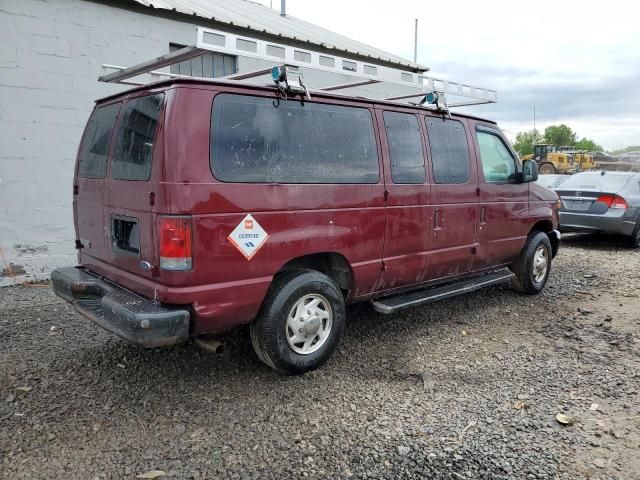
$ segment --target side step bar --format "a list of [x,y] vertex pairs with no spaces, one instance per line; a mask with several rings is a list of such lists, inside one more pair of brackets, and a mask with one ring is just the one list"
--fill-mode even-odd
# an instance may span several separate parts
[[506,268],[495,272],[468,279],[461,280],[450,283],[443,286],[438,286],[404,293],[372,301],[372,304],[375,310],[384,314],[389,314],[394,313],[402,309],[421,305],[452,297],[477,290],[488,286],[510,281],[514,274]]

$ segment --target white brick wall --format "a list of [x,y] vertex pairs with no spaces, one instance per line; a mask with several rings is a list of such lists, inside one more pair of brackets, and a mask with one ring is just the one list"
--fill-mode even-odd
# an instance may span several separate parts
[[[96,82],[103,64],[130,65],[168,53],[169,43],[192,44],[195,40],[195,24],[156,17],[85,0],[0,0],[0,244],[7,262],[22,265],[31,277],[45,277],[56,266],[75,263],[72,205],[72,177],[76,152],[83,129],[95,99],[117,92],[126,87]],[[254,70],[266,65],[239,57],[238,66],[240,71]],[[313,72],[307,72],[306,79],[309,85],[320,85]],[[349,77],[338,76],[325,82],[329,84],[349,81]],[[12,279],[0,277],[0,286],[12,283]],[[5,267],[0,260],[0,271]]]
[[[45,276],[56,266],[75,263],[73,223],[71,206],[73,165],[79,140],[95,99],[108,95],[125,87],[97,83],[103,63],[127,65],[167,53],[170,42],[189,44],[195,40],[195,25],[137,13],[83,0],[1,0],[0,5],[0,246],[7,261],[22,265],[30,275]],[[11,283],[10,279],[0,277],[0,285]],[[5,265],[0,260],[0,272]]]

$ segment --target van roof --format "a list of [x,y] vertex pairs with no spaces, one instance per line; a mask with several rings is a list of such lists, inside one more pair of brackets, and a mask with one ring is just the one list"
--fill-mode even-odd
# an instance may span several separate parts
[[[141,91],[165,88],[177,85],[225,86],[238,87],[254,90],[263,91],[277,91],[276,87],[271,85],[266,84],[262,85],[234,80],[191,78],[172,78],[134,87],[118,93],[96,100],[96,104],[107,102],[118,98],[122,98]],[[309,89],[313,96],[322,98],[345,99],[371,104],[371,103],[395,106],[419,108],[413,105],[380,99],[374,99],[365,97],[325,92],[327,91]],[[452,116],[468,118],[478,120],[496,125],[495,121],[481,117],[465,113],[451,112]],[[429,111],[425,108],[422,109]]]

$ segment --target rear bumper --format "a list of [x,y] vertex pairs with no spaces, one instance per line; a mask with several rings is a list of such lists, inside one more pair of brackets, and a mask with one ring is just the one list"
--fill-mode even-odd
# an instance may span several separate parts
[[165,307],[136,295],[89,272],[76,267],[67,267],[54,270],[51,275],[54,291],[57,295],[71,303],[77,311],[103,328],[121,337],[145,347],[155,347],[181,343],[189,338],[190,314],[186,309]]
[[628,219],[623,216],[623,212],[610,211],[604,214],[595,214],[567,212],[559,211],[560,230],[564,232],[592,232],[601,231],[625,235],[631,235],[635,227],[635,221]]

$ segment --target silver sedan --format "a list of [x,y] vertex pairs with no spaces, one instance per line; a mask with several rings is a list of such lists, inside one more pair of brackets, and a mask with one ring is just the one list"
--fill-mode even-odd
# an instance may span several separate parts
[[559,212],[560,222],[560,230],[564,232],[605,232],[625,235],[629,237],[633,247],[640,247],[640,173],[634,172],[616,172],[594,171],[574,174],[555,189],[561,200],[561,207]]

